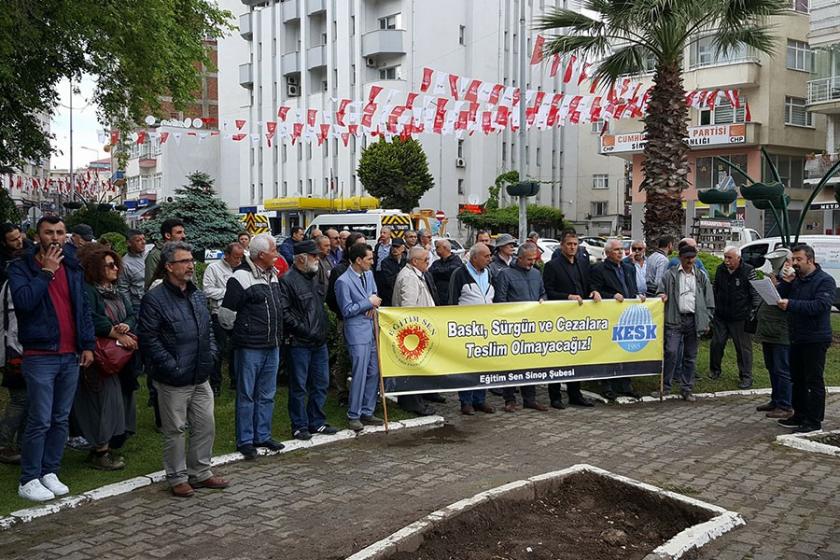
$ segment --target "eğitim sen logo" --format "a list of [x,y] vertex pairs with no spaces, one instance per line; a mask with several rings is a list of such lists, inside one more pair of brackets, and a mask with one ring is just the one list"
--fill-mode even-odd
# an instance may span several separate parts
[[621,315],[617,325],[613,327],[612,340],[627,352],[639,352],[651,341],[656,340],[656,327],[649,309],[644,305],[631,305]]

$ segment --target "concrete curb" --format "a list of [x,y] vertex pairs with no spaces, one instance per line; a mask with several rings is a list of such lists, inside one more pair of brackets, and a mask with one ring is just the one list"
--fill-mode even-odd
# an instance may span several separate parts
[[[770,395],[772,391],[770,388],[760,388],[758,389],[736,390],[701,393],[694,393],[694,396],[699,399],[704,399],[719,398],[737,396],[749,396]],[[625,405],[630,404],[659,402],[659,399],[648,396],[644,396],[640,399],[636,399],[624,396],[620,396],[614,402],[614,404]],[[598,394],[587,391],[582,391],[583,395],[600,403],[609,404],[608,400]],[[826,392],[832,394],[836,394],[840,393],[840,387],[833,386],[831,387],[826,387]],[[681,396],[677,394],[670,394],[665,396],[663,400],[682,400]]]
[[351,555],[345,560],[382,560],[397,552],[415,553],[424,540],[425,534],[446,521],[474,508],[479,505],[503,498],[535,499],[544,488],[551,488],[552,483],[576,473],[587,472],[610,478],[619,482],[709,511],[715,516],[709,520],[685,529],[646,556],[644,560],[676,560],[693,548],[698,548],[729,531],[746,523],[738,513],[693,498],[672,492],[585,464],[578,464],[571,467],[512,482],[480,493],[442,508]]
[[[161,470],[141,476],[103,486],[78,495],[70,496],[49,503],[15,511],[4,517],[0,517],[0,532],[21,523],[26,523],[38,518],[75,508],[85,504],[125,494],[137,489],[161,482],[165,480],[165,472]],[[332,436],[316,435],[309,441],[290,440],[282,442],[285,447],[279,451],[272,451],[262,448],[257,451],[264,456],[280,455],[303,449],[307,449],[350,440],[367,435],[386,431],[383,425],[375,427],[366,427],[362,432],[356,433],[349,429],[340,431]],[[389,423],[389,431],[432,426],[444,423],[445,419],[441,416],[427,416]],[[214,467],[244,460],[242,453],[237,452],[213,457],[211,461]]]
[[825,432],[821,430],[820,431],[803,434],[787,434],[776,436],[776,442],[782,445],[807,452],[818,453],[833,456],[840,456],[840,447],[838,447],[810,440],[814,435],[836,434],[840,434],[840,430],[828,431]]

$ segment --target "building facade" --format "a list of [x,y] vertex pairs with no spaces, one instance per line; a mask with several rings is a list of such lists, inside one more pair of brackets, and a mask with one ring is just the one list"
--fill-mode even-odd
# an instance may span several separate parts
[[[225,0],[221,5],[239,15],[239,32],[219,41],[220,74],[238,76],[238,83],[225,79],[220,85],[220,121],[230,123],[238,120],[248,122],[242,133],[264,135],[264,123],[276,120],[280,105],[303,112],[310,108],[335,114],[338,99],[366,100],[372,85],[396,92],[396,99],[420,90],[424,67],[516,87],[519,68],[519,0],[242,0]],[[269,147],[266,142],[221,142],[221,194],[231,206],[262,206],[267,210],[277,209],[282,231],[293,225],[304,225],[326,201],[355,199],[366,194],[355,173],[362,150],[372,138],[351,136],[346,148],[338,138],[330,138],[320,146],[315,143],[279,141]],[[536,202],[561,208],[570,219],[584,224],[596,208],[600,222],[591,227],[611,228],[610,213],[618,214],[620,205],[613,191],[623,188],[624,163],[598,155],[597,133],[591,133],[591,124],[529,131],[525,157],[526,175],[544,182]],[[450,218],[450,234],[464,236],[455,219],[460,205],[483,203],[498,174],[517,168],[517,140],[508,129],[500,134],[464,136],[424,134],[418,138],[424,148],[435,185],[420,201],[420,207],[441,210]],[[529,89],[550,92],[564,92],[561,76],[551,77],[545,64],[530,67]],[[525,0],[528,30],[547,7],[564,6],[564,0]],[[531,53],[533,36],[528,39],[527,54]],[[593,208],[594,200],[604,204]]]
[[[689,112],[689,138],[690,188],[684,193],[685,233],[690,233],[695,218],[714,216],[715,211],[697,200],[697,189],[741,187],[746,180],[715,159],[716,155],[738,165],[754,180],[772,180],[772,175],[761,154],[762,147],[769,153],[781,176],[791,200],[791,215],[797,220],[811,191],[806,180],[806,164],[825,143],[825,116],[811,112],[807,97],[813,54],[808,42],[809,18],[807,1],[792,0],[790,10],[772,21],[778,36],[773,55],[755,52],[745,47],[726,54],[716,53],[711,37],[702,37],[685,50],[684,83],[686,90],[739,90],[740,107],[734,107],[729,100],[719,98],[713,110],[692,108]],[[616,155],[632,162],[632,237],[642,237],[645,195],[639,188],[644,178],[642,170],[644,138],[641,122],[620,121],[615,132],[602,137],[601,152]],[[756,208],[739,197],[733,209],[746,225],[766,234],[775,233],[772,215]],[[822,233],[822,225],[818,216],[809,214],[802,233]],[[648,85],[653,77],[650,73],[642,78]]]

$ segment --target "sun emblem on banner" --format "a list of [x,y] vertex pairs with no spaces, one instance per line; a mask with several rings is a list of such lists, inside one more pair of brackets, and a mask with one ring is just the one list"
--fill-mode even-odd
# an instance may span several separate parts
[[392,326],[390,331],[393,353],[399,362],[407,366],[420,366],[429,356],[435,340],[436,330],[432,324],[423,319],[414,316],[405,318]]

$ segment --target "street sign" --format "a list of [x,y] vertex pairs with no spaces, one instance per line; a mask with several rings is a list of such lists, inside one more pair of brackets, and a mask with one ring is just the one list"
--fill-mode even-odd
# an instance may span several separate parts
[[446,215],[444,211],[442,210],[438,210],[435,214],[436,219],[441,222],[446,219]]

